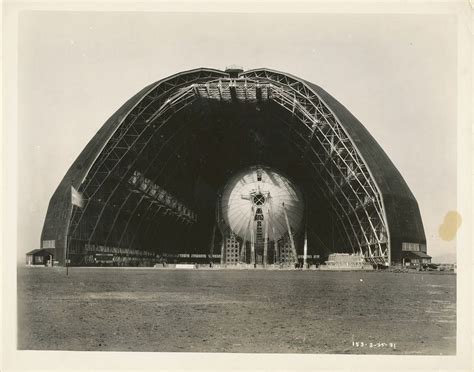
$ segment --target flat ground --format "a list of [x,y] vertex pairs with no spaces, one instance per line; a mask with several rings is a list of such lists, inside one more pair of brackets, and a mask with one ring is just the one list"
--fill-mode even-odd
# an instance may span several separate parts
[[63,268],[20,268],[18,274],[18,291],[19,349],[54,350],[77,350],[223,352],[336,353],[375,354],[455,354],[456,316],[456,276],[420,273],[285,271],[241,270],[237,271],[132,269],[114,268],[72,268],[67,278]]

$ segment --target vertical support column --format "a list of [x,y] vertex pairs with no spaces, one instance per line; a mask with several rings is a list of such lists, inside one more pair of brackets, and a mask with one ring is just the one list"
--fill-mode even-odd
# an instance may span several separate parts
[[254,230],[254,223],[251,223],[250,227],[251,241],[251,264],[254,265],[255,265],[255,247]]
[[298,260],[297,255],[297,254],[293,237],[286,210],[285,204],[283,203],[282,203],[285,219],[287,226],[289,236],[290,240],[292,254],[296,264]]
[[246,261],[246,252],[247,244],[246,246],[247,241],[247,237],[248,231],[250,228],[251,221],[249,219],[249,225],[248,223],[247,229],[244,236],[242,246],[240,253],[240,262],[244,263],[248,263]]
[[221,258],[220,262],[222,266],[223,265],[225,261],[224,257],[225,253],[225,240],[226,240],[224,235],[222,236],[221,251]]
[[246,239],[244,238],[239,254],[239,261],[241,262],[245,262],[245,255],[246,243]]
[[265,223],[264,242],[263,263],[263,266],[266,267],[267,263],[268,245],[268,219],[265,219]]
[[[303,269],[306,269],[308,265],[307,262],[307,257],[308,239],[307,234],[308,216],[308,208],[306,205],[305,210],[305,228],[304,247],[304,252]],[[307,198],[305,194],[305,198],[304,199],[306,203]]]
[[307,267],[307,229],[305,226],[305,232],[304,249],[304,258],[303,269],[306,269]]
[[217,223],[216,221],[213,227],[211,240],[210,247],[210,258],[212,262],[213,253],[214,251],[215,237],[217,225]]
[[278,241],[275,240],[274,243],[274,253],[275,257],[274,258],[274,262],[275,264],[279,264],[280,263],[279,260],[279,250]]
[[[271,229],[272,227],[273,238],[274,258],[274,264],[279,264],[279,255],[278,242],[276,239],[276,235],[274,226],[272,224]],[[270,217],[270,212],[269,215]]]

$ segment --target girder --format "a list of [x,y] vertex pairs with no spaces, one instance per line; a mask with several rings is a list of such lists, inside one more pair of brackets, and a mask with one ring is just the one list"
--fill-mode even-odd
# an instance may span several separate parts
[[[86,202],[83,209],[76,208],[71,219],[72,234],[74,234],[75,230],[80,222],[82,215],[84,215],[89,206],[89,201],[93,199],[96,194],[97,194],[108,178],[112,175],[114,170],[118,168],[120,161],[129,153],[125,150],[120,158],[116,160],[111,169],[104,175],[100,181],[95,183],[95,188],[91,190],[91,186],[92,182],[85,183],[84,187],[80,187],[80,191],[86,196]],[[110,201],[114,193],[124,181],[128,177],[130,177],[133,166],[146,147],[154,138],[162,127],[170,121],[170,117],[163,119],[160,126],[152,127],[153,131],[146,139],[144,143],[140,148],[138,152],[132,159],[129,164],[128,171],[122,173],[119,183],[118,181],[112,191],[108,193],[107,202]],[[154,142],[159,144],[161,149],[171,141],[169,139],[163,143],[159,141]],[[145,130],[144,128],[139,136],[135,139],[134,143],[142,136],[144,136]],[[97,171],[91,179],[98,176]],[[105,204],[102,210],[102,214],[105,209]],[[182,106],[180,109],[184,108],[186,106]],[[175,132],[175,137],[178,138],[178,137]]]
[[[334,199],[341,210],[346,217],[346,219],[353,230],[354,234],[353,236],[360,236],[353,228],[354,224],[349,216],[343,203],[339,200],[338,196],[342,196],[345,200],[352,211],[354,211],[354,207],[347,196],[342,190],[341,184],[330,170],[333,169],[326,166],[322,167],[316,167],[315,164],[324,164],[326,163],[317,152],[312,152],[317,158],[317,162],[314,163],[310,161],[310,163],[318,173],[325,172],[327,177],[321,176],[321,182],[326,183],[330,190],[332,185],[336,187],[328,197],[330,199]],[[364,230],[364,225],[361,219],[356,214],[356,222],[359,226],[362,232],[362,235],[366,243],[364,244],[358,240],[357,243],[358,246],[370,245],[368,238]],[[376,231],[372,224],[369,213],[367,212],[366,208],[362,207],[366,214],[367,220],[372,229],[372,233],[376,236],[378,236]],[[360,204],[363,205],[362,201],[359,197],[357,193],[353,192]],[[382,249],[380,244],[385,244],[387,241],[378,241],[380,251]],[[326,148],[325,149],[329,159],[332,153]],[[336,166],[334,168],[343,175],[341,168]],[[304,140],[306,139],[296,131],[297,134]],[[332,180],[331,184],[327,183],[328,178]],[[285,122],[288,126],[290,128],[289,124]]]
[[[310,177],[315,181],[310,185],[310,190],[316,193],[318,192],[322,193],[329,202],[331,208],[336,215],[338,219],[342,224],[345,233],[351,246],[351,248],[354,252],[354,246],[361,246],[358,235],[354,226],[350,224],[350,229],[352,230],[352,234],[349,233],[345,224],[341,222],[348,219],[342,216],[347,216],[347,212],[344,208],[340,209],[337,208],[333,201],[334,188],[324,178],[321,171],[321,168],[311,161],[306,158],[306,162],[312,167],[315,173],[309,172]],[[296,148],[302,150],[294,141],[291,137],[288,140],[294,144]],[[279,117],[275,117],[274,120],[281,121],[286,124],[286,122]],[[356,242],[350,237],[352,236],[356,238]],[[321,187],[322,184],[326,187]],[[289,129],[289,126],[286,127]]]

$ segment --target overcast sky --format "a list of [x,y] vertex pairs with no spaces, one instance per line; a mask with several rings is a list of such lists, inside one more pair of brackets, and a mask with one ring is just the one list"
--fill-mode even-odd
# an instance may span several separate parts
[[40,247],[40,236],[49,200],[68,168],[100,127],[125,101],[146,85],[177,72],[198,67],[224,68],[235,63],[246,69],[265,67],[287,72],[320,85],[349,109],[366,127],[387,153],[404,177],[418,201],[425,228],[429,254],[435,257],[455,254],[456,241],[444,242],[437,233],[447,211],[456,210],[456,63],[456,26],[454,17],[442,15],[425,16],[415,15],[261,14],[122,13],[24,12],[20,17],[18,40],[18,165],[19,173],[18,230],[18,256],[22,261],[26,251]]

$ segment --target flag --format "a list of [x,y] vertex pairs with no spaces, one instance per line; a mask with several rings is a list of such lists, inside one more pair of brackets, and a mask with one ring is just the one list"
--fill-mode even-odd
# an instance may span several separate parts
[[71,185],[71,204],[74,205],[79,206],[77,207],[82,208],[84,203],[83,197],[81,193],[79,192]]

